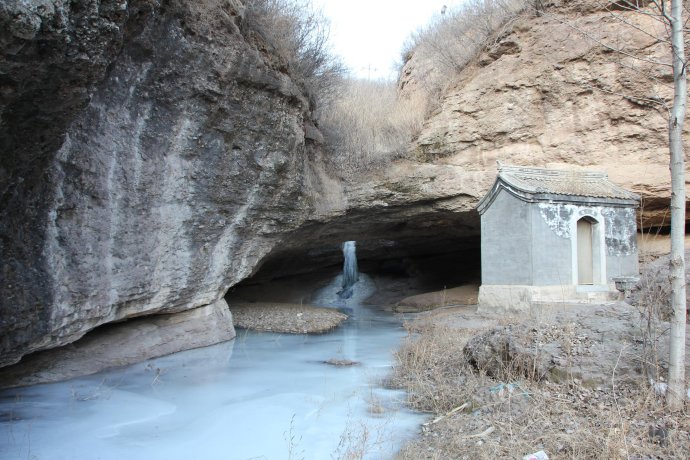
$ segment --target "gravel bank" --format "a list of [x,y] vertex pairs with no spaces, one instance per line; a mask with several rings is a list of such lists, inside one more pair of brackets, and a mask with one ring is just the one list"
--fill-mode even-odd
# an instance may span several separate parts
[[349,316],[335,309],[299,304],[267,302],[247,302],[245,303],[232,303],[230,307],[233,317],[235,327],[267,332],[292,333],[298,334],[307,333],[324,333],[340,325]]

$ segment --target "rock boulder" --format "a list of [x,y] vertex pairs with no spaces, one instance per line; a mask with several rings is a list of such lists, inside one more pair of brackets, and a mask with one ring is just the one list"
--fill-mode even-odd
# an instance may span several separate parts
[[[298,225],[312,205],[304,200],[306,165],[310,149],[303,130],[309,118],[309,104],[295,83],[266,54],[265,46],[243,24],[244,5],[236,0],[173,1],[164,3],[152,0],[72,2],[59,0],[11,1],[0,4],[0,233],[0,365],[14,363],[25,353],[69,343],[101,324],[153,313],[174,313],[214,303],[222,298],[228,287],[251,274],[261,257],[270,251],[284,232]],[[318,194],[315,178],[308,187]]]

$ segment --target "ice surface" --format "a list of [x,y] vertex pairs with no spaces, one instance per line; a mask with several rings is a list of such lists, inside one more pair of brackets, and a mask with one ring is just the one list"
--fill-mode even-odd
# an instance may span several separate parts
[[[321,303],[333,303],[350,310],[353,317],[332,333],[314,336],[240,332],[235,341],[180,353],[138,364],[60,383],[36,386],[0,392],[0,458],[51,460],[107,459],[128,460],[147,459],[318,459],[345,458],[350,454],[365,450],[364,458],[381,459],[392,458],[403,442],[416,432],[423,416],[403,409],[404,393],[381,388],[380,380],[390,369],[392,354],[404,333],[398,318],[360,306],[360,301],[373,287],[372,281],[362,274],[352,299],[338,299],[336,294],[342,280],[337,279],[319,294]],[[360,366],[340,367],[323,364],[331,358],[359,361]]]

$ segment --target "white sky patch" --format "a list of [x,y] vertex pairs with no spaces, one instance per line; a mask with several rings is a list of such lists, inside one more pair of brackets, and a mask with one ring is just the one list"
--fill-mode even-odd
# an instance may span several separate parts
[[330,37],[334,52],[341,56],[353,75],[360,78],[379,79],[394,79],[398,76],[395,66],[399,61],[403,44],[410,34],[429,22],[434,15],[439,15],[444,5],[451,8],[461,4],[465,0],[313,0],[314,7],[322,9],[331,22]]

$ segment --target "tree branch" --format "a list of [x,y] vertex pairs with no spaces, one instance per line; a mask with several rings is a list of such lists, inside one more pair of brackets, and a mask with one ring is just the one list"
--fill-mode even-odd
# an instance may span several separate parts
[[611,51],[624,55],[633,59],[659,66],[663,66],[672,68],[672,64],[662,62],[644,58],[618,48],[612,46],[595,37],[591,34],[572,24],[568,21],[564,20],[553,15],[550,15],[550,17],[574,30],[579,34],[590,40]]

